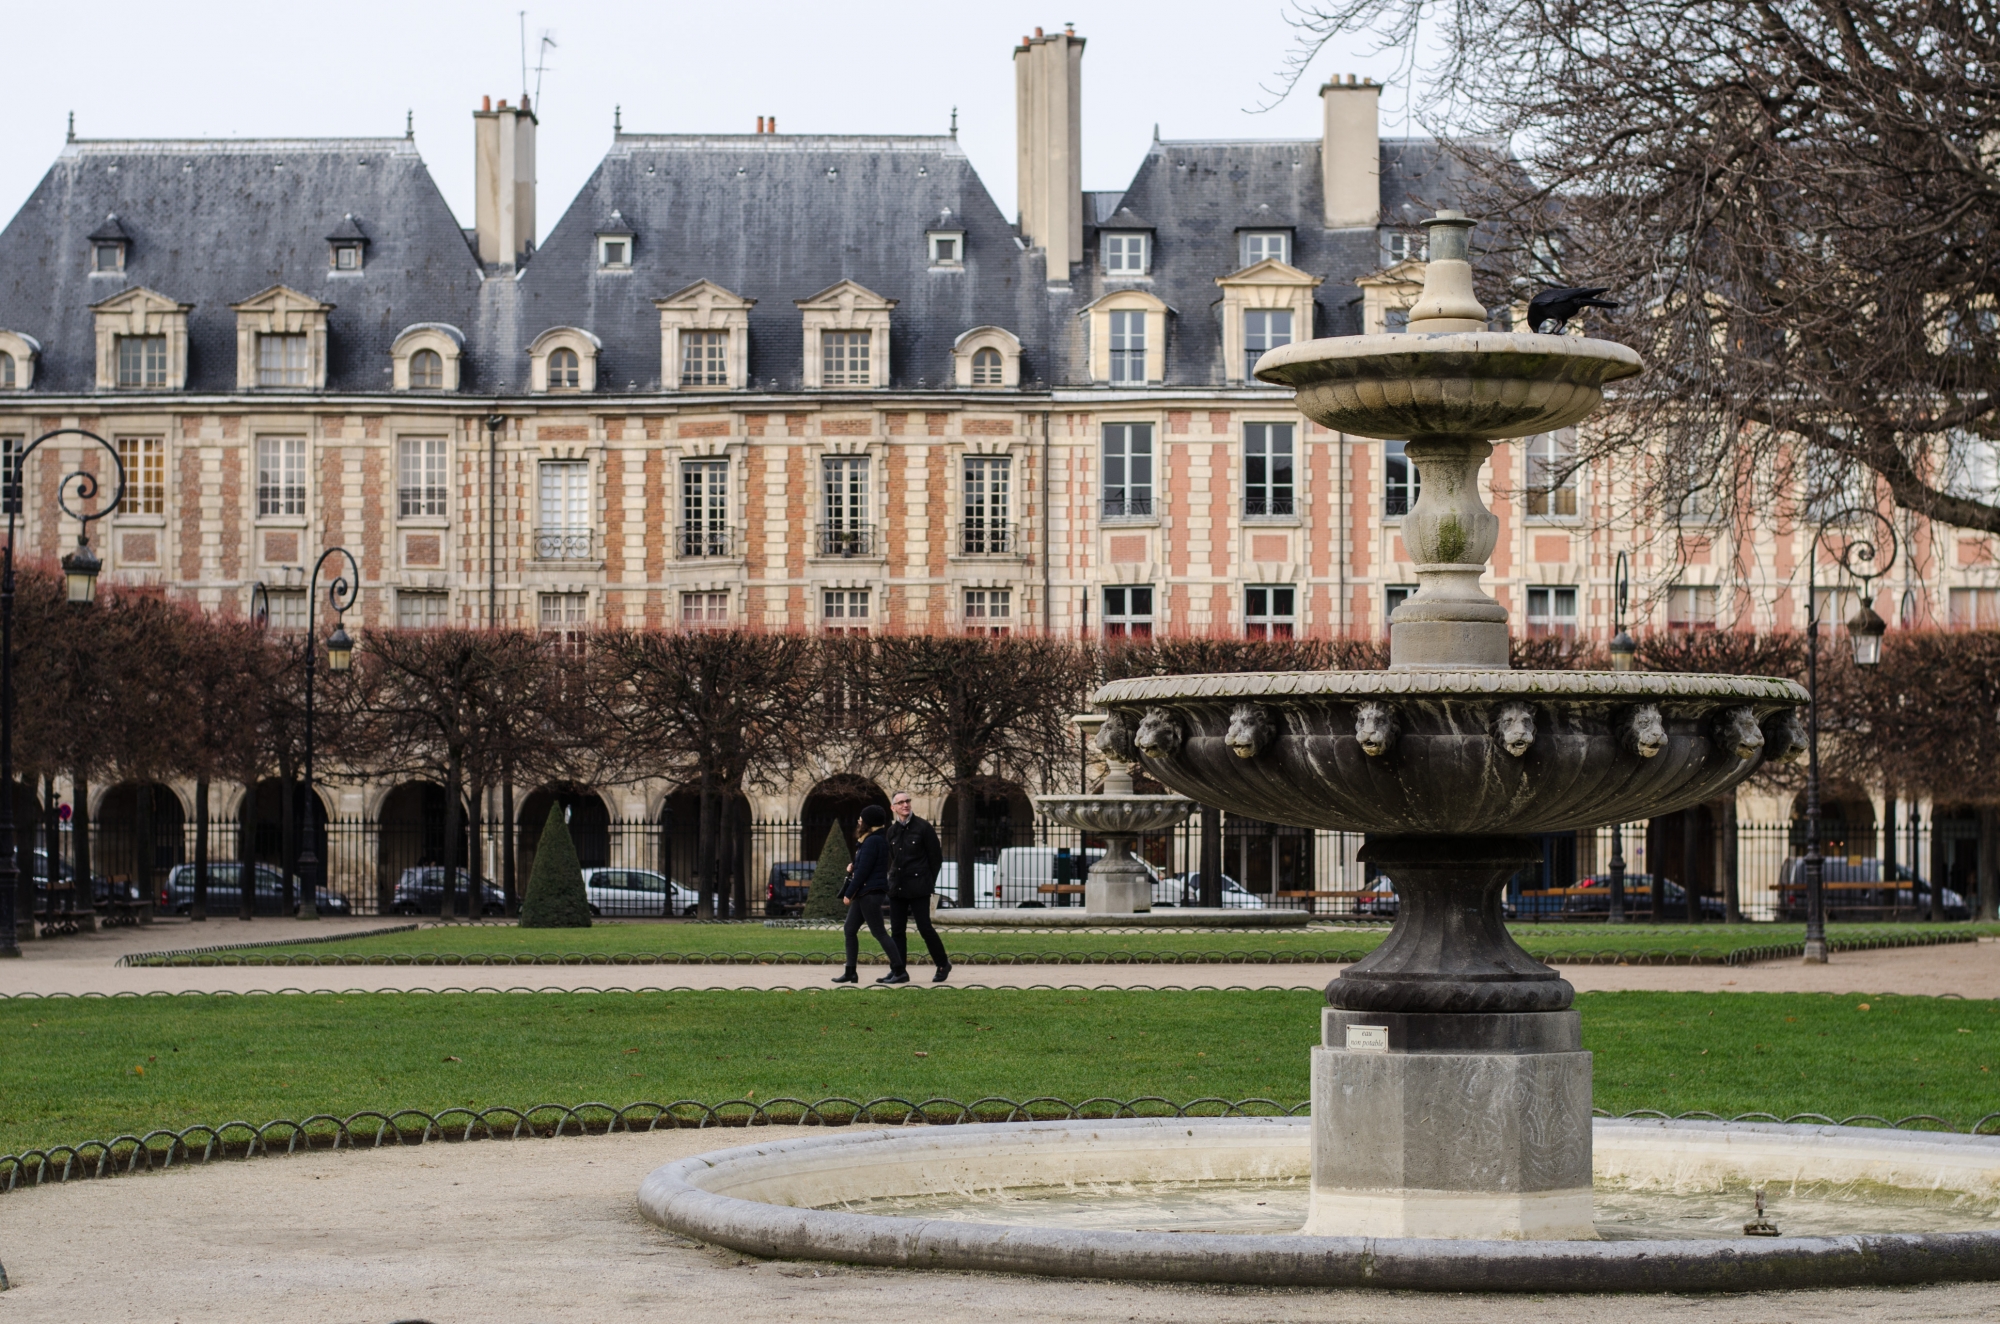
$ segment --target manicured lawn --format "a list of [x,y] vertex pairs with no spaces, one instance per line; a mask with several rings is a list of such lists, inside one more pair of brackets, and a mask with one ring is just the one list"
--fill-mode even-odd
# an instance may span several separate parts
[[[1320,995],[1307,992],[1063,992],[928,990],[902,992],[496,995],[324,995],[0,1002],[0,1032],[12,1051],[0,1082],[0,1151],[162,1127],[394,1108],[791,1097],[1032,1097],[1305,1098]],[[1906,1114],[1934,1113],[1961,1127],[2000,1107],[2000,1003],[1918,998],[1857,998],[1820,995],[1604,993],[1581,996],[1586,1046],[1595,1051],[1598,1104],[1615,1112],[1635,1109]]]
[[[296,947],[246,949],[241,956],[254,961],[306,961],[342,956],[600,955],[614,957],[672,954],[751,960],[839,959],[842,935],[831,929],[769,928],[757,923],[611,922],[584,929],[522,929],[508,922],[449,926]],[[1179,954],[1184,959],[1354,959],[1376,947],[1387,929],[1325,925],[1305,930],[1209,932],[943,932],[951,952],[973,958],[1058,954],[1070,960],[1086,960],[1097,954],[1124,960],[1142,954]],[[1517,925],[1513,934],[1528,950],[1544,958],[1581,955],[1687,953],[1718,957],[1735,950],[1798,941],[1802,930],[1795,924],[1626,925],[1616,929],[1600,924]],[[1975,926],[1905,924],[1889,926],[1829,925],[1829,935],[1836,941],[1885,936],[1906,938],[1932,932],[1966,933]],[[880,954],[864,934],[862,952]],[[177,958],[180,964],[216,958]]]

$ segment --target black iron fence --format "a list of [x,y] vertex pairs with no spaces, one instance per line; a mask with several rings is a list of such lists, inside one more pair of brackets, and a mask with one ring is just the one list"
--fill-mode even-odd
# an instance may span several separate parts
[[[1702,810],[1620,828],[1625,865],[1624,906],[1628,919],[1679,923],[1803,918],[1803,837],[1798,825],[1732,824]],[[1971,919],[1978,911],[1978,823],[1940,818],[1854,833],[1833,822],[1824,835],[1826,901],[1830,918],[1869,920]],[[1392,882],[1357,858],[1363,835],[1292,828],[1224,814],[1220,842],[1225,906],[1298,908],[1331,919],[1386,920],[1397,912]],[[579,813],[569,825],[594,909],[608,917],[692,915],[704,877],[694,821],[589,820]],[[334,819],[317,824],[313,844],[335,904],[353,914],[437,913],[445,845],[441,822]],[[976,906],[1081,906],[1083,878],[1106,844],[1050,820],[977,822],[971,900]],[[797,914],[831,821],[734,822],[723,816],[712,875],[723,917],[762,918]],[[97,901],[140,896],[171,914],[192,901],[196,825],[164,817],[145,832],[126,822],[91,826],[91,869]],[[1609,916],[1611,828],[1543,837],[1541,861],[1510,881],[1505,904],[1516,920],[1602,922]],[[283,861],[299,854],[301,831],[288,842],[276,823],[210,823],[211,909],[225,914],[236,905],[243,858],[256,862],[269,909],[288,908],[299,892]],[[468,828],[456,854],[461,906],[475,872],[484,884],[484,910],[506,905],[507,855],[517,890],[531,872],[541,824],[523,823],[508,842],[495,824]],[[1138,851],[1156,875],[1155,907],[1200,904],[1200,819],[1197,815],[1170,832],[1140,840]],[[43,895],[53,874],[58,894],[69,895],[76,850],[71,825],[23,824],[21,865]],[[940,824],[946,861],[937,889],[948,905],[961,902],[954,824]]]

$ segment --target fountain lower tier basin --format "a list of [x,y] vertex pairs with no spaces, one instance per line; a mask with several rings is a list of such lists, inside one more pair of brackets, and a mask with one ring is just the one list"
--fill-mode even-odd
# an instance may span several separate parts
[[[1598,1119],[1593,1126],[1595,1240],[1493,1241],[1300,1235],[1312,1170],[1311,1118],[1140,1119],[838,1131],[714,1152],[658,1168],[643,1181],[638,1200],[645,1217],[674,1232],[755,1255],[917,1268],[1018,1272],[1067,1277],[1456,1291],[1711,1292],[2000,1279],[2000,1137],[1766,1124]],[[1759,1184],[1778,1237],[1744,1236]]]
[[1092,700],[1129,727],[1146,773],[1203,804],[1287,825],[1389,834],[1540,834],[1649,818],[1725,794],[1769,759],[1795,758],[1805,745],[1798,712],[1808,695],[1794,682],[1774,678],[1683,674],[1490,670],[1394,670],[1139,677],[1107,683]]
[[1116,929],[1139,928],[1177,929],[1184,928],[1259,930],[1304,928],[1314,917],[1306,911],[1269,909],[1177,907],[1121,914],[1090,912],[1079,906],[1053,906],[1049,907],[941,908],[932,915],[936,926],[969,929],[992,928],[1021,929]]

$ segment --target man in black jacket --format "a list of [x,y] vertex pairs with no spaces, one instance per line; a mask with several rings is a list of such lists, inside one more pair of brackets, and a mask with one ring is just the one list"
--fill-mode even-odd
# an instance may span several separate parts
[[931,898],[943,859],[941,844],[933,826],[912,812],[912,797],[908,791],[898,791],[891,799],[893,819],[887,830],[892,935],[907,964],[907,922],[913,917],[934,963],[933,983],[945,982],[953,966],[931,920]]

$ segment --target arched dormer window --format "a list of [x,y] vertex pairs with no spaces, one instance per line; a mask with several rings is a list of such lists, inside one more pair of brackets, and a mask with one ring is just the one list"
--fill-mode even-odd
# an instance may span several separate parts
[[23,334],[0,330],[0,390],[26,390],[31,387],[40,350],[38,342]]
[[399,333],[392,346],[392,383],[395,390],[455,391],[460,389],[464,336],[456,327],[440,323],[419,323],[406,328]]
[[1019,386],[1021,345],[1017,337],[1005,329],[997,326],[982,326],[961,334],[953,344],[954,382],[961,388],[1013,388]]
[[558,327],[544,332],[528,347],[531,362],[530,389],[534,392],[589,392],[595,390],[597,358],[602,345],[596,336],[580,328]]

